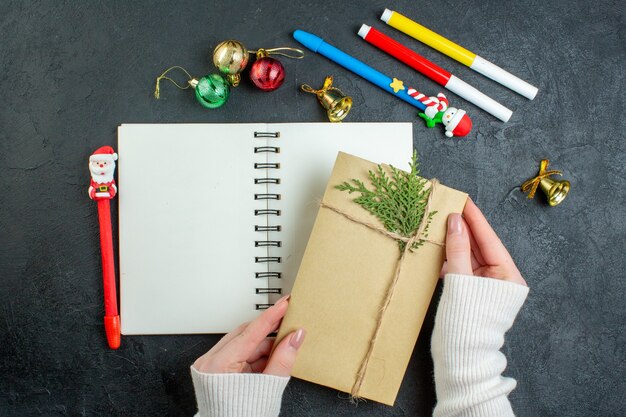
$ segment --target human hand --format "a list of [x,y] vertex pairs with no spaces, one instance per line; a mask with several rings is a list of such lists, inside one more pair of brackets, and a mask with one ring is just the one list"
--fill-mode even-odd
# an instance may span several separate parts
[[305,333],[304,329],[300,329],[285,336],[270,356],[275,339],[266,335],[277,330],[287,310],[289,296],[284,296],[253,321],[240,325],[236,330],[227,334],[209,351],[194,362],[193,366],[197,371],[207,373],[261,373],[285,377],[290,375],[298,351],[304,339]]
[[457,213],[450,214],[448,218],[448,226],[446,240],[446,255],[447,259],[443,266],[441,274],[443,277],[447,273],[453,273],[469,275],[475,275],[499,279],[523,285],[527,285],[510,255],[478,207],[469,198],[463,211],[463,217]]

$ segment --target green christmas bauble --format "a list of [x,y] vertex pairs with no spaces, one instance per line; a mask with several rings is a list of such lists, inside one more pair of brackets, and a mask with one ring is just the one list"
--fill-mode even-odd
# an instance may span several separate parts
[[230,91],[229,83],[219,74],[211,74],[204,77],[200,78],[195,86],[195,94],[198,101],[203,107],[212,109],[220,107],[225,104],[229,97]]

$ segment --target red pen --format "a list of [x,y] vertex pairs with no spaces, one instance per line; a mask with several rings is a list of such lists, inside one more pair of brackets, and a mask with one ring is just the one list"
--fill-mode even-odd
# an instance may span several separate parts
[[449,72],[438,66],[412,50],[374,28],[364,24],[357,34],[369,43],[394,57],[437,83],[503,121],[508,121],[512,114],[512,111],[494,100]]
[[110,213],[110,201],[118,192],[113,178],[115,167],[115,162],[118,157],[111,146],[103,146],[95,151],[89,158],[89,168],[91,175],[91,180],[88,192],[91,199],[97,201],[100,232],[100,237],[104,294],[105,315],[104,320],[105,330],[108,344],[111,349],[118,349],[121,341],[120,326],[120,318],[118,313],[112,237],[112,231]]

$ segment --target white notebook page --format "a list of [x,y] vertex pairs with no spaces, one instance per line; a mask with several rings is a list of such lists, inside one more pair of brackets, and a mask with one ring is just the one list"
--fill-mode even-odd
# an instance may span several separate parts
[[[256,294],[256,288],[281,288],[283,294],[290,292],[328,179],[339,150],[376,162],[388,163],[407,170],[412,150],[412,125],[408,123],[298,123],[293,124],[126,124],[119,127],[119,163],[118,174],[119,202],[121,322],[123,334],[225,333],[260,314],[255,305],[271,303],[281,295]],[[280,216],[254,216],[254,209],[280,209]],[[281,279],[255,278],[255,271],[280,272]],[[256,232],[254,225],[281,225],[281,231]],[[280,153],[254,153],[254,146],[280,147]],[[280,184],[254,184],[254,178],[280,178]],[[254,138],[254,132],[280,132],[279,138]],[[254,163],[280,163],[279,169],[254,169]],[[255,194],[280,194],[280,200],[255,200]],[[280,257],[280,263],[255,263],[255,257]],[[282,242],[280,247],[255,247],[255,242]]]

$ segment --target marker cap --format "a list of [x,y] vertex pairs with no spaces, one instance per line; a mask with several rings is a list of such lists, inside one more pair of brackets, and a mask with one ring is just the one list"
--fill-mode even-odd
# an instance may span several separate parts
[[367,25],[363,23],[358,32],[358,36],[365,38],[369,32],[371,28],[372,27]]
[[299,42],[306,47],[314,52],[318,52],[319,47],[325,42],[320,38],[310,33],[300,30],[296,30],[293,34],[294,39]]
[[390,19],[393,12],[392,10],[386,9],[385,9],[380,19],[386,23],[388,23],[389,19]]
[[484,110],[504,122],[508,121],[512,115],[512,111],[457,77],[452,74],[449,80],[445,87],[449,90]]
[[474,60],[470,68],[490,78],[506,87],[531,100],[536,96],[538,89],[530,84],[503,69],[487,60],[477,55]]

